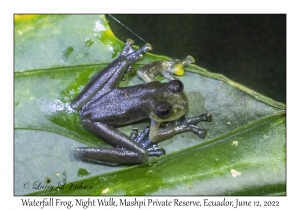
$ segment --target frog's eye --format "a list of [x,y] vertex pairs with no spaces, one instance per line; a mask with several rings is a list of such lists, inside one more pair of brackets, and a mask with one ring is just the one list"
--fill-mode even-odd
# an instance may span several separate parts
[[161,104],[157,107],[156,112],[155,112],[157,116],[162,118],[166,118],[170,116],[172,112],[172,109],[170,104],[166,102],[165,102]]
[[184,87],[183,83],[179,80],[171,80],[169,83],[168,89],[172,92],[175,93],[179,93],[183,92]]

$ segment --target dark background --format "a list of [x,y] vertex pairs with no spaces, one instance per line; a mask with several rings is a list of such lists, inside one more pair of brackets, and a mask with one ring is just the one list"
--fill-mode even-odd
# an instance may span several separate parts
[[[195,58],[197,65],[205,68],[211,72],[220,73],[231,79],[264,95],[281,102],[286,103],[286,15],[282,14],[278,15],[184,15],[120,15],[114,14],[112,15],[145,40],[151,44],[153,48],[152,52],[156,54],[166,55],[172,58],[184,58],[189,54]],[[136,45],[142,46],[144,43],[127,30],[123,26],[107,15],[111,27],[117,37],[124,41],[128,38],[134,39]]]

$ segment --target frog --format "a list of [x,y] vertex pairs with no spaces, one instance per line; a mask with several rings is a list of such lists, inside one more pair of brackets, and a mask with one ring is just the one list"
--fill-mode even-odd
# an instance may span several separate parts
[[[194,62],[194,57],[188,56],[182,60],[177,59],[166,61],[156,61],[146,64],[136,72],[145,83],[126,87],[118,87],[119,82],[121,81],[124,75],[132,66],[136,62],[142,58],[144,53],[152,50],[152,46],[148,43],[136,50],[133,49],[134,40],[127,39],[124,47],[119,56],[111,63],[102,70],[95,74],[83,89],[70,104],[71,108],[78,111],[82,123],[85,128],[101,139],[107,142],[111,146],[91,147],[77,147],[74,151],[74,157],[78,160],[112,166],[141,164],[147,162],[150,156],[155,156],[159,157],[166,154],[164,149],[158,147],[158,142],[166,140],[179,133],[190,131],[194,133],[203,139],[206,135],[207,131],[197,126],[200,121],[209,122],[213,121],[210,113],[206,113],[195,117],[189,118],[185,115],[188,109],[188,99],[184,91],[184,84],[173,75],[182,75],[184,71],[183,67],[188,65]],[[150,118],[150,126],[147,126],[140,134],[137,129],[133,128],[130,135],[126,135],[118,129],[118,126],[125,125]],[[154,78],[159,74],[163,75],[169,82],[160,82]]]

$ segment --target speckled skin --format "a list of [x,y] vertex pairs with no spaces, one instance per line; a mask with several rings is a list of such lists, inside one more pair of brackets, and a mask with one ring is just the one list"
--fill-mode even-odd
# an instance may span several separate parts
[[[131,48],[133,41],[128,40],[120,56],[103,70],[97,73],[75,99],[71,103],[72,108],[79,111],[83,125],[94,134],[109,143],[114,147],[95,148],[85,147],[76,148],[74,154],[76,158],[85,161],[94,162],[102,164],[113,165],[125,164],[128,165],[142,163],[148,161],[148,155],[160,156],[165,154],[164,149],[158,149],[155,143],[166,139],[180,132],[192,131],[204,139],[206,134],[205,130],[198,128],[196,124],[200,121],[211,121],[211,114],[206,114],[191,119],[183,118],[188,106],[186,95],[183,92],[183,84],[178,80],[172,80],[167,83],[161,83],[157,81],[153,81],[143,84],[129,87],[119,88],[117,86],[124,73],[131,64],[140,59],[142,54],[152,49],[151,45],[147,44],[138,50],[134,51]],[[115,126],[127,124],[147,118],[151,118],[151,127],[146,129],[139,135],[133,135],[129,137],[117,130]],[[182,117],[180,123],[170,123],[169,127],[159,130],[160,122],[177,120]],[[152,62],[149,66],[154,67]],[[159,65],[159,62],[155,62]],[[147,69],[147,67],[142,68]]]

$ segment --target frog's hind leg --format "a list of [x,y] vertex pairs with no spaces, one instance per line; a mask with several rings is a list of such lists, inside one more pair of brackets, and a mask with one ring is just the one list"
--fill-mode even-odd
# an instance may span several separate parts
[[110,147],[82,147],[76,148],[74,154],[75,158],[85,161],[99,163],[109,165],[118,165],[122,164],[129,165],[142,163],[148,161],[148,156],[147,151],[143,148],[137,143],[121,132],[116,129],[115,127],[109,126],[99,122],[94,122],[89,119],[83,119],[83,123],[88,130],[105,140],[116,148]]
[[147,44],[139,49],[134,51],[131,47],[134,41],[128,39],[119,57],[107,66],[101,71],[95,74],[85,87],[71,103],[70,105],[72,109],[79,110],[85,105],[91,101],[95,100],[109,91],[113,88],[117,87],[118,84],[122,78],[125,72],[131,64],[138,60],[142,57],[142,54],[150,50],[151,50],[151,45]]
[[122,164],[126,165],[130,165],[142,163],[146,161],[140,161],[141,159],[138,153],[130,151],[125,149],[108,147],[77,147],[74,152],[74,154],[75,158],[86,162],[92,162],[107,165],[116,166]]
[[162,148],[158,148],[157,144],[156,143],[152,144],[149,138],[150,127],[148,125],[138,136],[138,131],[137,129],[133,129],[131,133],[130,138],[136,142],[147,151],[148,156],[160,156],[165,155],[165,150]]

